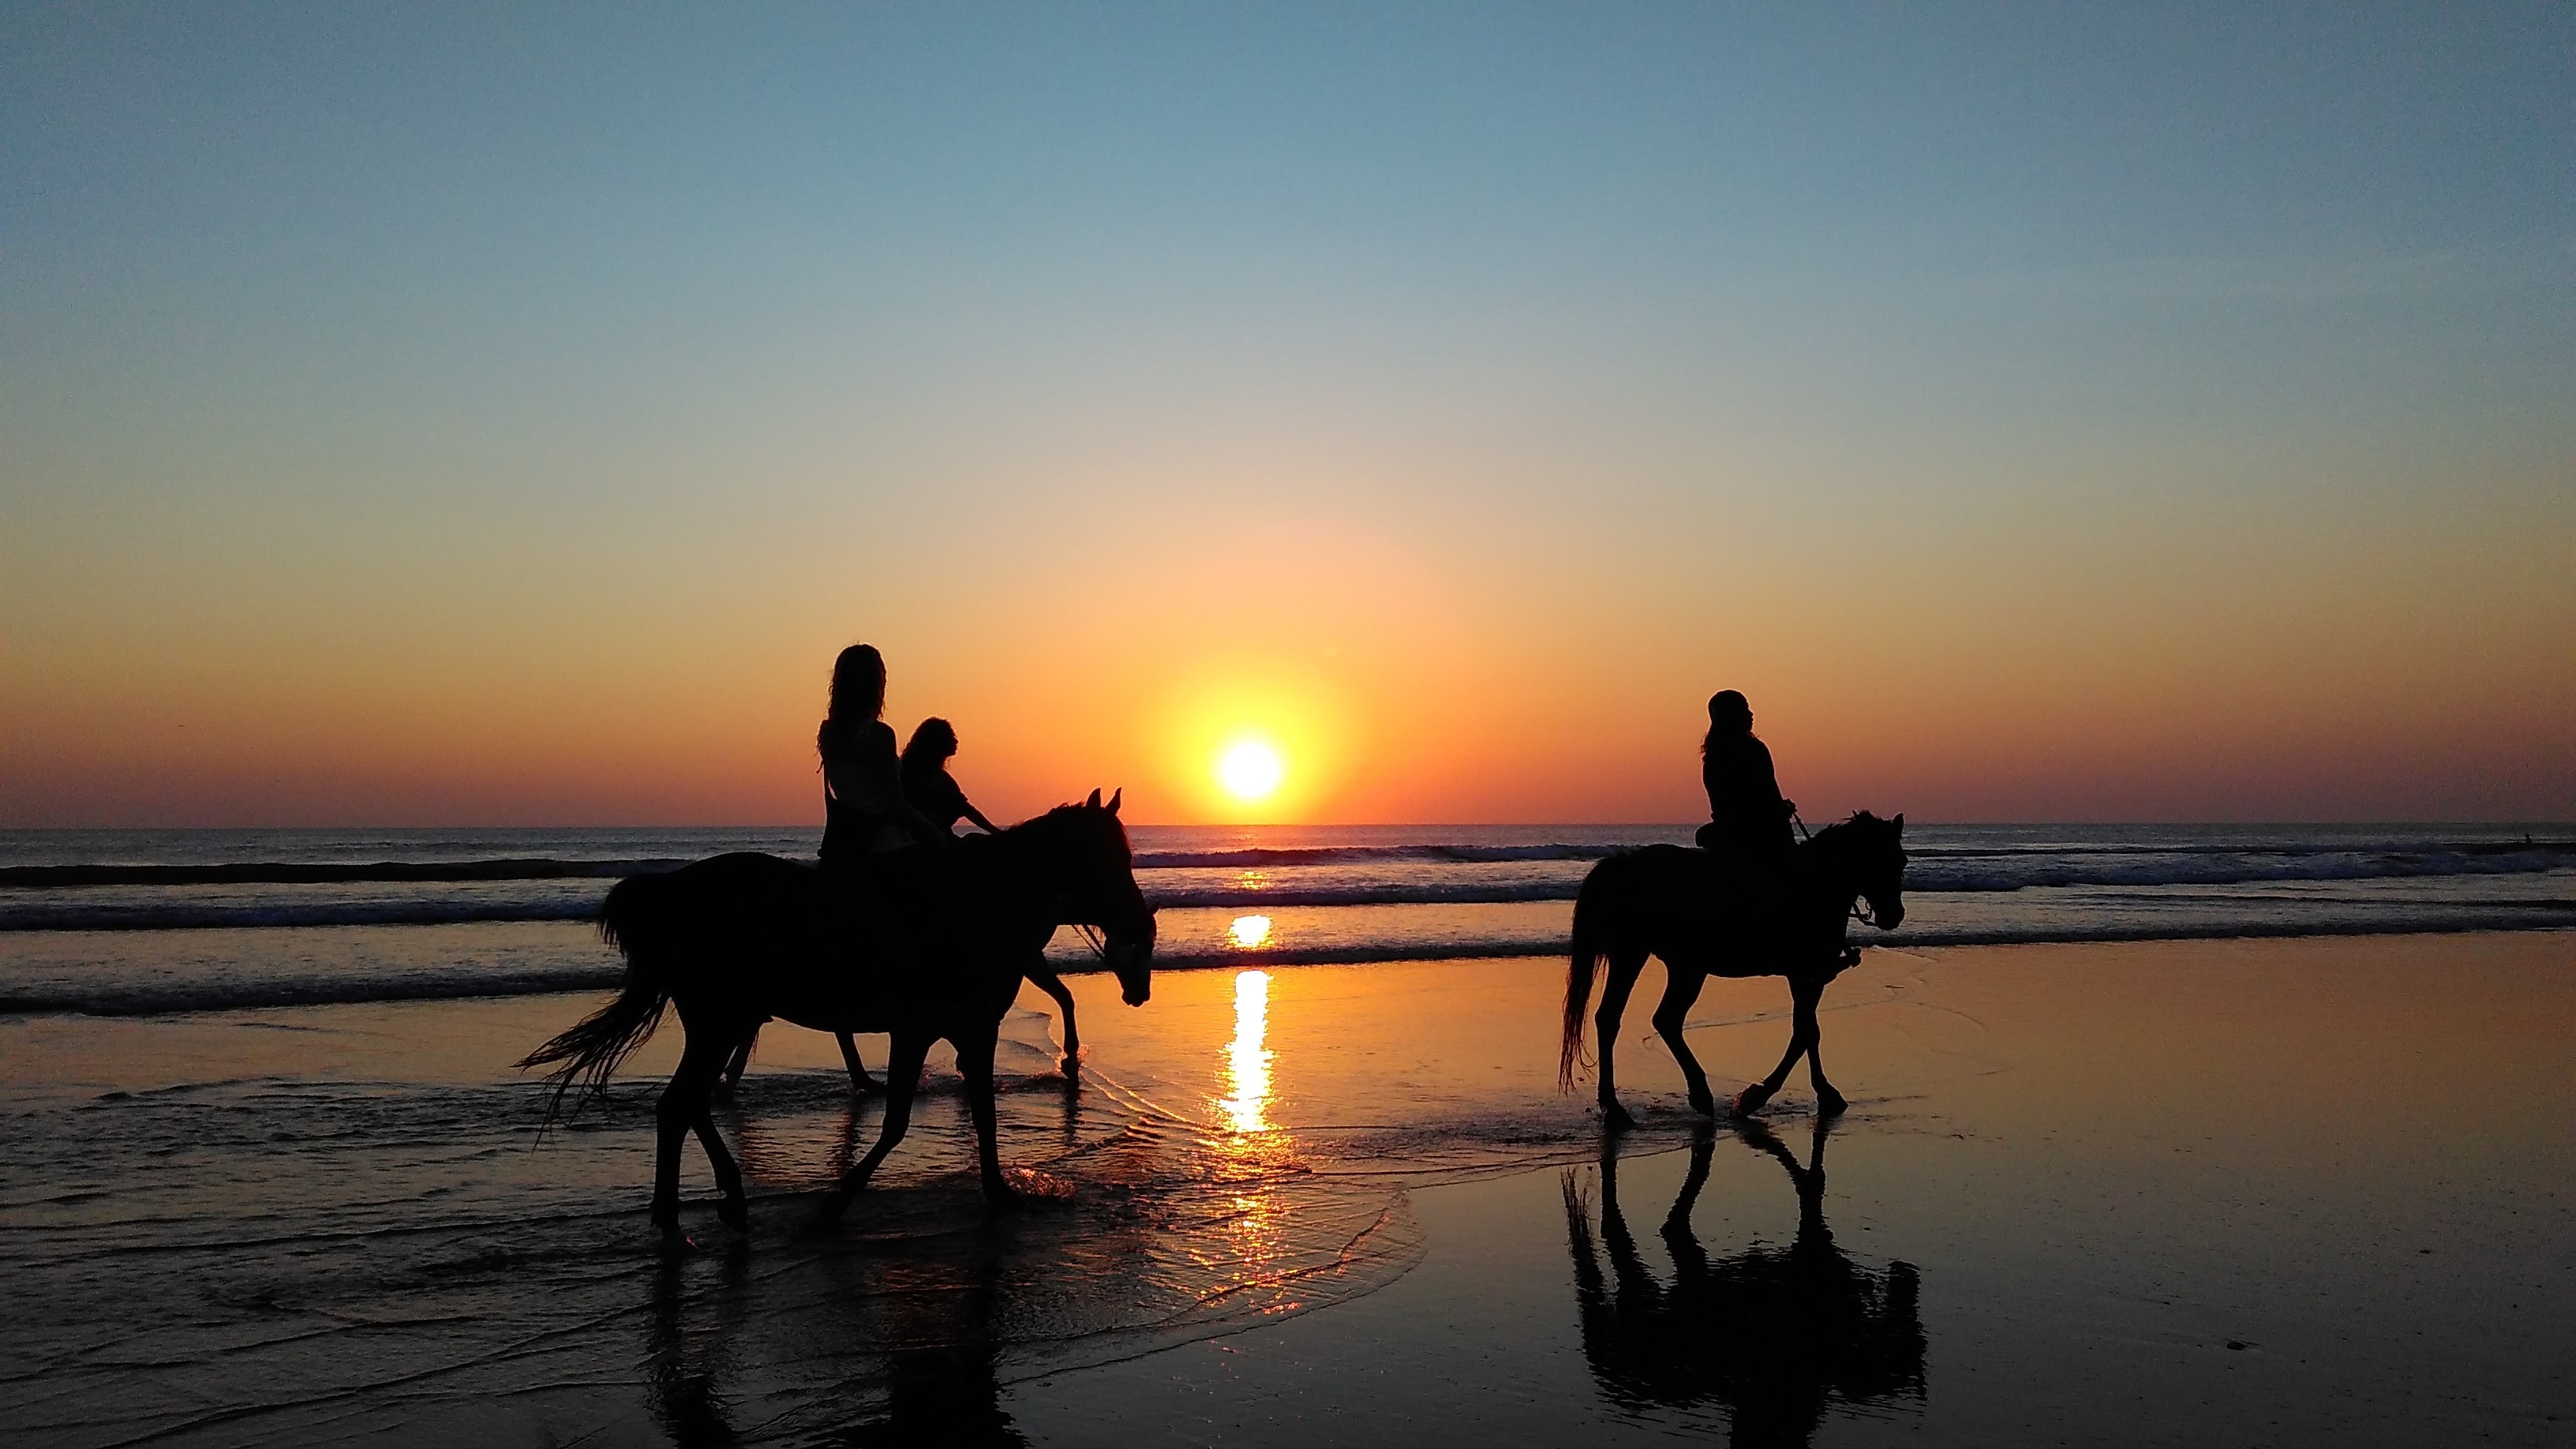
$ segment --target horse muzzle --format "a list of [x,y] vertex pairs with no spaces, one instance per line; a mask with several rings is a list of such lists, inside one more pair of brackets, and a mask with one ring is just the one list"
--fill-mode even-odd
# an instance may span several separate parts
[[1155,932],[1152,919],[1149,915],[1141,932],[1131,935],[1114,935],[1107,941],[1103,952],[1105,963],[1121,983],[1123,1001],[1130,1006],[1146,1005],[1151,993],[1151,962],[1155,941]]
[[1871,918],[1872,924],[1884,931],[1894,930],[1902,924],[1905,914],[1902,902],[1890,902],[1882,907],[1873,903]]

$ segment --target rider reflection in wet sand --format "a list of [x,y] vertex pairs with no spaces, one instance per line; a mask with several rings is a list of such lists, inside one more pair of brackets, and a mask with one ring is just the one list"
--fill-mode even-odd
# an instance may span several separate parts
[[1685,1182],[1659,1230],[1674,1270],[1670,1283],[1658,1282],[1641,1257],[1619,1206],[1616,1147],[1599,1161],[1600,1233],[1597,1243],[1574,1169],[1566,1174],[1564,1197],[1583,1349],[1601,1393],[1629,1408],[1723,1406],[1734,1445],[1808,1445],[1833,1402],[1857,1406],[1924,1397],[1926,1339],[1920,1322],[1918,1270],[1901,1260],[1877,1270],[1855,1260],[1836,1243],[1824,1219],[1824,1154],[1831,1123],[1817,1117],[1806,1164],[1759,1123],[1738,1123],[1736,1138],[1782,1165],[1796,1191],[1799,1225],[1789,1248],[1757,1244],[1712,1260],[1693,1229],[1690,1216],[1710,1171],[1716,1135],[1705,1131],[1694,1141]]

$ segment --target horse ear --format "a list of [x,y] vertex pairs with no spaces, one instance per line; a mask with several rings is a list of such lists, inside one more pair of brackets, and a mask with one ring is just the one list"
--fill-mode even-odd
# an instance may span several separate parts
[[1114,816],[1118,813],[1123,796],[1123,786],[1114,791],[1107,804],[1107,811]]
[[1900,812],[1894,817],[1893,824],[1896,830],[1901,834],[1904,824],[1904,813]]
[[1095,788],[1088,797],[1087,805],[1091,808],[1099,808],[1102,804],[1102,798],[1099,790]]

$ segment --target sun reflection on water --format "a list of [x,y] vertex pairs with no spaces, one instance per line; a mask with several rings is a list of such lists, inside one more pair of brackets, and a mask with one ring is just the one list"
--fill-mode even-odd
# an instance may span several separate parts
[[1229,928],[1229,938],[1234,948],[1250,950],[1267,946],[1271,937],[1271,918],[1263,915],[1246,915],[1234,918]]
[[[1233,1132],[1240,1134],[1271,1131],[1265,1112],[1272,1092],[1271,1069],[1272,1054],[1265,1046],[1269,977],[1261,970],[1244,970],[1237,975],[1235,995],[1235,1035],[1225,1050],[1225,1085],[1231,1095],[1217,1102]],[[1267,920],[1261,922],[1266,936]]]

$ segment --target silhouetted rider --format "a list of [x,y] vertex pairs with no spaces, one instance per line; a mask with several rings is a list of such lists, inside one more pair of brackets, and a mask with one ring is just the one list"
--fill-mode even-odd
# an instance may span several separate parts
[[1743,693],[1725,689],[1709,699],[1710,727],[1703,744],[1703,782],[1710,802],[1711,821],[1697,832],[1697,843],[1733,867],[1774,881],[1786,871],[1795,842],[1789,822],[1795,806],[1780,793],[1770,751],[1752,732],[1753,715]]
[[998,828],[972,805],[945,765],[957,753],[959,743],[953,727],[943,718],[933,717],[922,721],[906,745],[901,758],[901,783],[906,799],[940,832],[953,835],[956,822],[961,818],[969,819],[987,833],[998,833]]
[[893,733],[881,720],[887,671],[875,647],[859,643],[844,649],[836,659],[826,717],[818,729],[817,746],[825,779],[826,827],[819,855],[827,874],[866,874],[873,857],[891,854],[912,845],[949,839],[947,832],[933,825],[905,798]]

